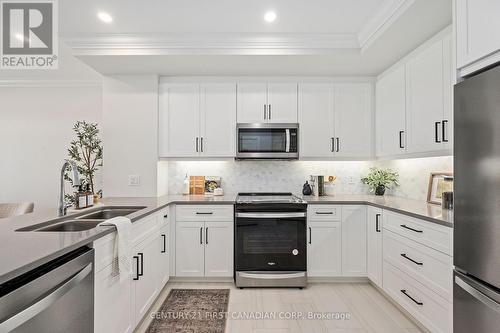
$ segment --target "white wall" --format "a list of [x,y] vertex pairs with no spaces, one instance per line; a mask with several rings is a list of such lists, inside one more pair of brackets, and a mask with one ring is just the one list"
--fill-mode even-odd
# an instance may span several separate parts
[[[137,76],[110,76],[104,78],[103,93],[104,162],[103,178],[104,196],[108,197],[119,196],[129,197],[152,196],[157,196],[157,175],[158,159],[157,136],[158,118],[157,114],[158,104],[158,77],[153,75]],[[128,175],[140,175],[140,186],[128,186]]]
[[72,56],[65,45],[61,43],[59,70],[4,70],[0,72],[0,202],[10,202],[31,201],[35,202],[35,209],[52,208],[57,207],[58,200],[60,167],[67,156],[67,149],[73,137],[72,127],[77,120],[84,120],[101,123],[102,110],[102,88],[100,75]]

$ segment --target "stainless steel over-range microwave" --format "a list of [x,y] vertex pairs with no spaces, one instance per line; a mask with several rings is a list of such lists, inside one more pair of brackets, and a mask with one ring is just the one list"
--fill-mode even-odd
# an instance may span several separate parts
[[237,150],[236,159],[298,159],[299,155],[298,146],[298,139],[299,125],[296,123],[260,123],[250,124],[242,123],[237,125]]

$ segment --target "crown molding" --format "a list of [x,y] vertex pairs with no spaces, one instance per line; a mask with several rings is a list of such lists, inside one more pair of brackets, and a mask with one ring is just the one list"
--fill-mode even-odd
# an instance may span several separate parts
[[382,6],[374,14],[370,20],[366,23],[358,34],[358,43],[362,53],[376,40],[403,14],[404,14],[415,1],[416,0],[386,0]]
[[29,87],[85,87],[102,86],[102,81],[73,80],[64,80],[56,79],[52,80],[40,79],[13,79],[0,79],[0,88]]
[[247,55],[290,55],[331,53],[339,50],[359,50],[358,36],[354,34],[253,34],[246,33],[242,34],[210,34],[171,34],[167,35],[123,34],[111,34],[92,36],[85,36],[66,38],[61,39],[73,50],[75,56],[126,55],[168,55],[191,54],[224,54]]

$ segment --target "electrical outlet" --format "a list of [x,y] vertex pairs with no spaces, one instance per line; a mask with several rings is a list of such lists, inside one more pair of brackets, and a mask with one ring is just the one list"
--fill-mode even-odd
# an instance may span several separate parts
[[355,182],[354,183],[354,178],[351,176],[349,176],[348,179],[348,184],[354,184]]
[[128,178],[128,186],[140,186],[140,176],[138,175],[129,175]]

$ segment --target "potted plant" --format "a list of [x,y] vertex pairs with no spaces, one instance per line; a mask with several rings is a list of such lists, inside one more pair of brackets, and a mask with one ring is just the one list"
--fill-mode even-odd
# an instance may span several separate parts
[[369,186],[371,192],[375,191],[375,195],[379,195],[380,196],[384,195],[386,189],[391,187],[393,185],[397,186],[400,184],[398,183],[399,173],[395,172],[390,169],[381,169],[376,167],[372,167],[369,172],[367,176],[362,178],[361,181]]
[[[75,162],[77,166],[78,171],[82,177],[82,185],[89,185],[90,189],[94,195],[94,202],[97,202],[99,191],[96,191],[95,184],[95,177],[96,173],[103,164],[103,150],[102,141],[99,137],[99,132],[98,125],[94,123],[88,123],[85,121],[77,121],[74,126],[73,129],[76,135],[76,138],[70,142],[70,146],[68,149],[68,160]],[[73,203],[75,199],[73,195],[66,195],[66,201]],[[72,180],[69,174],[65,174],[65,179],[72,182]]]

